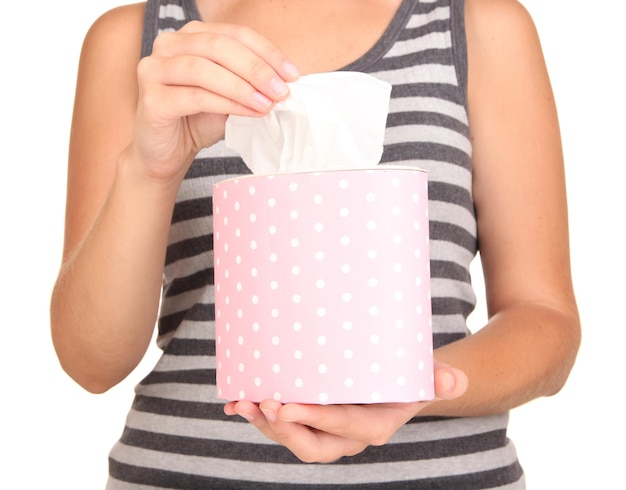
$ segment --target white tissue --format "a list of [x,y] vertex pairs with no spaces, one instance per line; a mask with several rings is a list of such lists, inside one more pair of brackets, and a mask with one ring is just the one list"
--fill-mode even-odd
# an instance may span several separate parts
[[382,154],[385,129],[390,97],[391,85],[370,75],[358,72],[331,72],[306,75],[290,84],[290,96],[278,104],[263,118],[235,116],[231,115],[227,118],[225,132],[225,145],[239,154],[254,174],[345,168],[368,168],[378,164]]

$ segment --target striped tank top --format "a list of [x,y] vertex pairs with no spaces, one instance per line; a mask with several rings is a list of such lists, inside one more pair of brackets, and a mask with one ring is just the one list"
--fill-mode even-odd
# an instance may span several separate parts
[[[327,464],[302,464],[289,450],[268,440],[242,418],[223,415],[223,400],[216,398],[215,378],[214,287],[212,216],[212,185],[216,182],[250,172],[242,160],[221,142],[199,152],[181,185],[173,214],[166,259],[158,341],[164,353],[150,374],[140,382],[121,437],[110,452],[108,490],[157,488],[188,489],[237,488],[270,489],[329,489],[351,487],[378,489],[524,488],[524,477],[512,442],[507,437],[508,414],[464,418],[416,417],[400,429],[388,444]],[[468,268],[477,251],[477,229],[472,197],[471,149],[466,98],[467,71],[463,0],[404,0],[386,31],[369,52],[343,69],[365,72],[393,84],[381,164],[413,166],[428,170],[431,261],[431,277],[434,347],[458,340],[469,334],[466,319],[476,304]],[[147,0],[142,55],[149,55],[153,40],[160,32],[178,29],[189,21],[201,19],[194,0]]]

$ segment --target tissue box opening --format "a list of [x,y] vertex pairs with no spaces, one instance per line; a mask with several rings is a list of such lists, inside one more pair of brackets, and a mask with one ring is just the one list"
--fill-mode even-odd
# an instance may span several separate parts
[[404,402],[433,399],[432,333],[429,265],[427,173],[408,167],[381,166],[365,170],[342,170],[246,176],[223,181],[213,186],[214,228],[217,396],[227,400],[245,399],[257,402],[270,398],[290,402],[322,404]]

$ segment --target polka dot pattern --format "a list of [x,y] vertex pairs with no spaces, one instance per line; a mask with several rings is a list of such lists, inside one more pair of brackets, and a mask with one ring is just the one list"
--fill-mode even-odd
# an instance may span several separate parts
[[432,345],[429,269],[427,173],[404,167],[381,166],[367,170],[344,170],[247,176],[223,181],[214,185],[214,228],[217,380],[218,396],[231,401],[244,397],[255,402],[272,398],[282,401],[320,404],[402,402],[433,398]]

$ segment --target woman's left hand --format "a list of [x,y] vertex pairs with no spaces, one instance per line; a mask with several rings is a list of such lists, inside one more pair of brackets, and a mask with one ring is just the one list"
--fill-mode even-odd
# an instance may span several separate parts
[[352,456],[361,452],[369,446],[379,446],[388,442],[398,429],[434,401],[458,398],[466,391],[468,384],[467,376],[460,370],[435,361],[435,399],[431,401],[407,403],[391,403],[364,405],[310,405],[291,403],[283,404],[273,399],[265,400],[258,404],[245,400],[227,403],[223,411],[228,415],[239,415],[247,420],[270,439],[288,448],[302,461],[323,463],[332,462],[344,456]]

